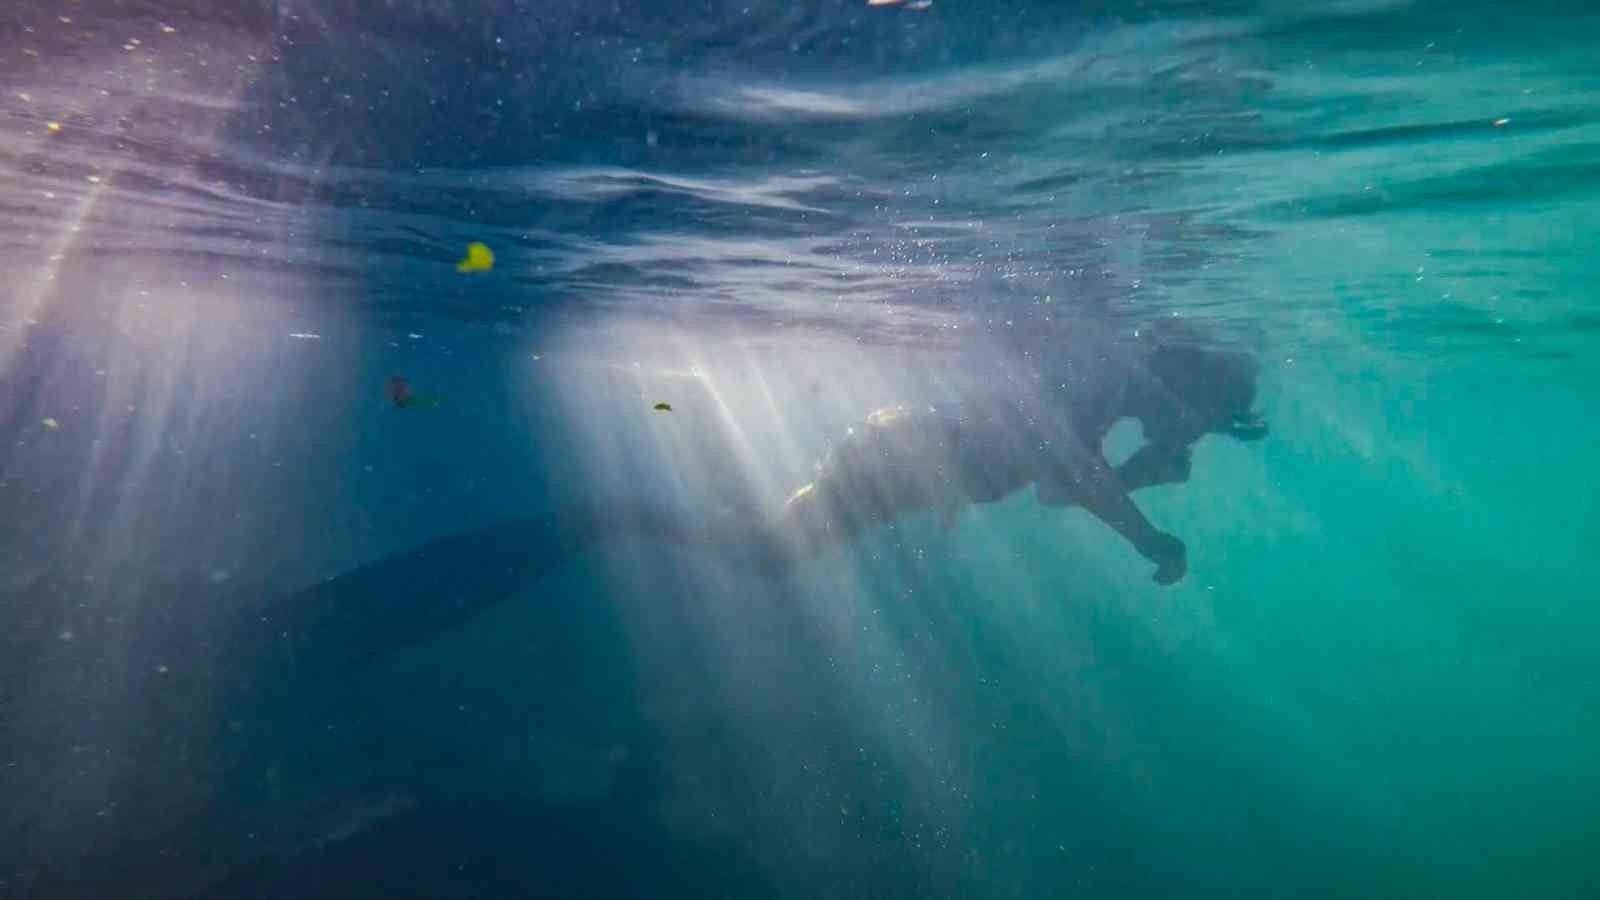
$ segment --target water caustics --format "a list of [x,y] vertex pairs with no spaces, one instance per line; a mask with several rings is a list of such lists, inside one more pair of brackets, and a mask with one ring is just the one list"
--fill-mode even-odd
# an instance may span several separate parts
[[1593,492],[1584,490],[1595,440],[1591,245],[1597,221],[1595,15],[1578,4],[1291,3],[429,2],[78,3],[20,2],[0,16],[0,891],[27,896],[660,896],[670,883],[695,896],[1566,895],[1596,879],[1585,798],[1595,786]]

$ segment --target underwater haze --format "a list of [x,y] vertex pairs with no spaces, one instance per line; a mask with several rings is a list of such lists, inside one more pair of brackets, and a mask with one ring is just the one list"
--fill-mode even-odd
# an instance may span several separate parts
[[[10,0],[0,12],[0,896],[24,898],[832,898],[1233,897],[1576,898],[1600,896],[1600,415],[1600,8],[1581,2],[1193,0],[386,0]],[[1044,464],[1071,437],[1129,488]],[[1211,411],[1223,416],[1168,447],[1169,434]],[[1130,498],[1157,533],[1141,532],[1114,503]],[[1159,382],[1166,413],[1132,411]],[[1103,407],[1109,435],[1076,425]]]

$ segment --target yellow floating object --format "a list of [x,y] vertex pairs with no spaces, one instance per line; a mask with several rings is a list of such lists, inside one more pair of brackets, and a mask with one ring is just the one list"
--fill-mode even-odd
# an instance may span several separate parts
[[471,242],[467,248],[467,255],[457,263],[456,267],[458,272],[486,271],[492,268],[494,257],[488,246],[480,242]]
[[53,133],[61,131],[62,127],[60,123],[55,121],[49,121],[46,126],[48,131]]
[[60,424],[54,417],[45,417],[41,423],[46,430],[59,430]]

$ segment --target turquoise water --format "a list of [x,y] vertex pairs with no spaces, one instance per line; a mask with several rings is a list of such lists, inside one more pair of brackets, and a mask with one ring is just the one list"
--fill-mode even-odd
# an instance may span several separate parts
[[[22,897],[1037,896],[1589,897],[1600,889],[1600,715],[1600,581],[1593,403],[1600,19],[1580,4],[1252,3],[772,4],[394,3],[382,13],[311,0],[237,5],[21,3],[0,30],[0,892]],[[1081,508],[1051,508],[1028,487],[995,503],[903,516],[772,577],[731,564],[727,545],[662,541],[624,527],[584,540],[563,509],[623,497],[705,524],[750,504],[777,507],[872,409],[1053,382],[1082,334],[1160,332],[1174,323],[1257,360],[1265,440],[1200,439],[1189,480],[1133,495],[1150,520],[1188,545],[1187,577],[1164,588],[1130,545]],[[348,617],[285,651],[280,611],[326,609]],[[456,271],[470,240],[494,249],[491,271]],[[1142,440],[1126,421],[1106,441],[1114,462]],[[401,409],[384,392],[398,373],[421,401]],[[449,535],[470,536],[430,555],[405,555]]]

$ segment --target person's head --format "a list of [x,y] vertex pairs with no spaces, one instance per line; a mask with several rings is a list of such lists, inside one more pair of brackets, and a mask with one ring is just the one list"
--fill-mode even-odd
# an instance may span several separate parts
[[1242,440],[1253,440],[1266,434],[1266,426],[1254,408],[1259,366],[1252,355],[1193,344],[1170,344],[1156,347],[1147,357],[1145,387],[1141,393],[1141,417],[1148,438],[1188,444],[1208,432],[1228,434]]

